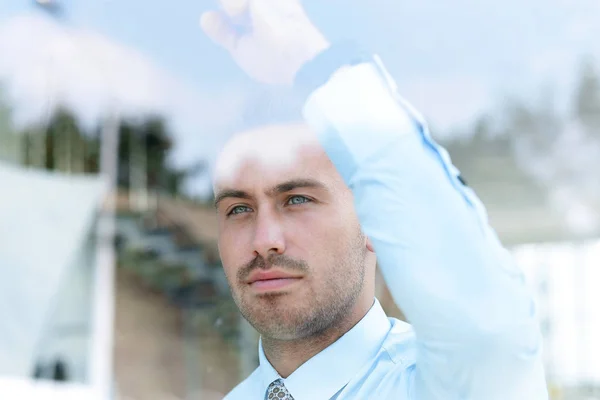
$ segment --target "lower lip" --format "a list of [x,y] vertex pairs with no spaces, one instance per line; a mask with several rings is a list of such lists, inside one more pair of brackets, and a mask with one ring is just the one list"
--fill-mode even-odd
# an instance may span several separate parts
[[300,278],[282,278],[278,279],[274,279],[256,281],[251,284],[253,288],[261,291],[278,290],[286,287],[300,280]]

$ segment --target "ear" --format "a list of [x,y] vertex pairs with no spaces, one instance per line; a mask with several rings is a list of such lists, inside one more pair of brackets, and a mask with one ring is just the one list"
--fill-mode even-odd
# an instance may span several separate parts
[[369,237],[366,237],[366,246],[369,251],[373,253],[375,253],[375,250],[371,241]]

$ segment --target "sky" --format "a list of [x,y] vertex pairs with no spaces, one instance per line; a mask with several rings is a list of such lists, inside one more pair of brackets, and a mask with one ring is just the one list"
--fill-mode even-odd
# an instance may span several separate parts
[[[253,111],[285,94],[251,82],[237,67],[225,52],[205,38],[197,22],[203,11],[218,6],[216,1],[180,0],[176,3],[133,0],[61,0],[67,14],[61,26],[36,10],[32,0],[0,0],[0,80],[7,86],[16,108],[15,115],[20,122],[47,115],[52,105],[59,101],[73,107],[84,121],[92,121],[112,106],[128,116],[159,111],[169,117],[175,139],[174,162],[183,166],[202,158],[211,158],[228,135],[259,119]],[[304,4],[316,25],[333,41],[344,38],[355,38],[380,55],[399,84],[401,94],[423,112],[438,135],[455,134],[479,115],[500,105],[511,96],[537,101],[546,87],[554,89],[563,105],[567,102],[579,64],[586,54],[600,58],[600,47],[594,41],[600,34],[600,3],[596,0],[507,0],[501,3],[477,0],[436,1],[346,0],[305,0]]]

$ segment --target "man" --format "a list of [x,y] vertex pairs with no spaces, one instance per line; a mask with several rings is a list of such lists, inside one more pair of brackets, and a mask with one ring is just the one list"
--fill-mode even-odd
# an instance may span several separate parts
[[[206,34],[229,51],[235,60],[253,79],[270,84],[297,84],[300,90],[312,87],[304,107],[305,124],[266,127],[238,135],[228,143],[217,162],[214,185],[219,225],[219,249],[234,299],[243,315],[261,334],[258,369],[228,395],[227,399],[291,399],[300,400],[343,399],[538,400],[547,398],[541,355],[541,339],[533,302],[522,275],[487,224],[485,211],[472,191],[465,186],[443,150],[434,143],[419,116],[394,93],[393,83],[376,58],[367,57],[349,45],[330,44],[309,20],[297,0],[221,0],[222,10],[205,14],[201,22]],[[374,296],[374,278],[377,260],[394,298],[412,325],[387,317]]]

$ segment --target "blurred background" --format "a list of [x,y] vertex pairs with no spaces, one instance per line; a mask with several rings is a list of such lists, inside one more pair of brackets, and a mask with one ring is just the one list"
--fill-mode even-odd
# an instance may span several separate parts
[[[218,149],[234,132],[275,120],[298,118],[298,103],[290,92],[255,85],[238,70],[226,53],[207,41],[198,27],[200,13],[217,5],[210,1],[153,2],[136,0],[0,0],[0,353],[0,398],[22,398],[103,399],[219,399],[257,367],[257,335],[238,313],[230,297],[217,252],[215,215],[211,207],[210,173]],[[379,53],[398,82],[401,94],[427,116],[435,138],[442,143],[488,208],[491,223],[524,270],[539,303],[549,389],[553,400],[600,399],[600,267],[600,9],[598,0],[458,1],[443,3],[431,0],[414,1],[304,0],[310,16],[330,39],[355,38]],[[389,314],[402,318],[380,278],[377,294]]]

